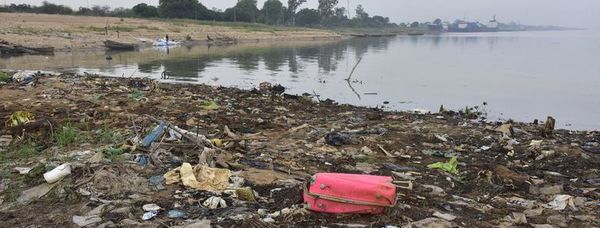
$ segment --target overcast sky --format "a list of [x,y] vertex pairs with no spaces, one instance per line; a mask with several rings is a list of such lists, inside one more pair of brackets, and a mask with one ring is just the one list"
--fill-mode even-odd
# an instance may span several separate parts
[[[525,24],[538,25],[547,24],[600,29],[600,0],[339,0],[341,6],[347,7],[349,1],[350,9],[355,9],[357,4],[362,4],[371,15],[375,14],[390,17],[393,22],[426,21],[431,21],[438,17],[447,20],[453,20],[459,18],[464,18],[471,20],[487,21],[496,15],[498,20],[503,22],[514,21]],[[159,0],[47,0],[50,2],[64,4],[76,8],[88,5],[109,5],[113,7],[131,7],[136,4],[143,2],[153,5],[157,5]],[[214,7],[224,9],[232,6],[237,0],[200,0],[200,2],[209,8]],[[0,4],[4,2],[9,3],[41,4],[42,0],[26,0],[20,1],[10,0],[0,0]],[[316,7],[318,0],[309,0],[303,7]],[[258,0],[260,9],[265,0]],[[288,0],[281,0],[285,4]]]

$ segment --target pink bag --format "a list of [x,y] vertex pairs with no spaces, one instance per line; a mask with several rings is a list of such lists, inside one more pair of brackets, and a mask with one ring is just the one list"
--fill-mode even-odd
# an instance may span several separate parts
[[392,177],[367,175],[325,173],[318,173],[312,177],[311,182],[304,185],[304,195],[303,193],[304,202],[308,209],[319,212],[334,213],[376,214],[382,214],[385,207],[394,207],[396,204],[396,187],[393,183]]

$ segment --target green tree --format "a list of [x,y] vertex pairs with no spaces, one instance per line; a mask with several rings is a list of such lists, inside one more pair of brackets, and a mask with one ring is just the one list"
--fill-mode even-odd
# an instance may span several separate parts
[[289,19],[291,19],[291,24],[294,25],[296,24],[296,12],[300,5],[301,5],[307,1],[308,0],[288,0],[287,17]]
[[334,9],[336,5],[337,7],[338,1],[339,0],[318,0],[319,5],[318,8],[321,18],[328,18],[334,15]]
[[278,0],[267,0],[264,4],[262,10],[262,14],[264,17],[264,22],[267,24],[277,24],[282,22],[283,16],[284,8],[282,3]]
[[419,25],[419,22],[418,22],[414,21],[416,22],[411,23],[410,27],[413,28],[415,28],[419,27],[420,23]]
[[232,11],[233,15],[233,21],[254,22],[256,22],[256,18],[258,14],[259,11],[257,7],[257,1],[255,0],[239,0],[235,7],[234,6],[230,12]]
[[434,20],[433,23],[435,25],[441,25],[442,24],[442,20],[438,18]]
[[136,16],[145,17],[147,18],[152,17],[159,17],[159,13],[157,8],[153,6],[151,6],[145,3],[141,3],[136,5],[132,8],[132,9]]
[[161,17],[168,18],[196,18],[199,2],[196,0],[160,0],[158,10]]
[[339,19],[347,19],[348,17],[346,15],[346,9],[343,7],[338,7],[340,8],[335,8],[335,11],[334,16]]
[[313,26],[319,24],[320,20],[319,15],[319,11],[318,11],[314,9],[302,9],[297,13],[296,18],[296,22],[298,25],[305,26]]
[[37,10],[39,13],[48,14],[73,14],[73,10],[70,8],[63,5],[59,5],[47,2],[48,1],[44,1],[42,4],[42,6],[38,7]]
[[356,13],[356,18],[363,20],[365,20],[369,18],[369,15],[365,10],[362,5],[359,4],[356,9],[355,11]]

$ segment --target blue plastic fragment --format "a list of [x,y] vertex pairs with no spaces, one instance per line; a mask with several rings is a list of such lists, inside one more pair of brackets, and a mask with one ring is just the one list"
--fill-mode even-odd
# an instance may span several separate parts
[[183,218],[187,217],[186,213],[182,211],[178,210],[171,210],[169,211],[168,212],[168,217],[171,218]]
[[149,156],[141,154],[140,155],[136,155],[136,156],[134,160],[138,165],[143,166],[147,165],[148,164],[150,159]]
[[151,145],[151,143],[157,140],[164,134],[166,126],[164,122],[160,122],[160,125],[155,128],[152,132],[142,139],[141,145],[144,147],[147,147]]

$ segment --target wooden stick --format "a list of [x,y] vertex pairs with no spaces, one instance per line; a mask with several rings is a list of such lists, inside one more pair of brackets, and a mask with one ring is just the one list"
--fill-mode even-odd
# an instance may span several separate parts
[[394,156],[386,150],[379,144],[376,145],[380,148],[378,149],[380,149],[387,155],[385,156],[392,157],[396,157]]
[[354,66],[349,76],[349,77],[345,80],[350,81],[351,78],[355,70],[361,61],[362,59],[362,58],[361,56]]

